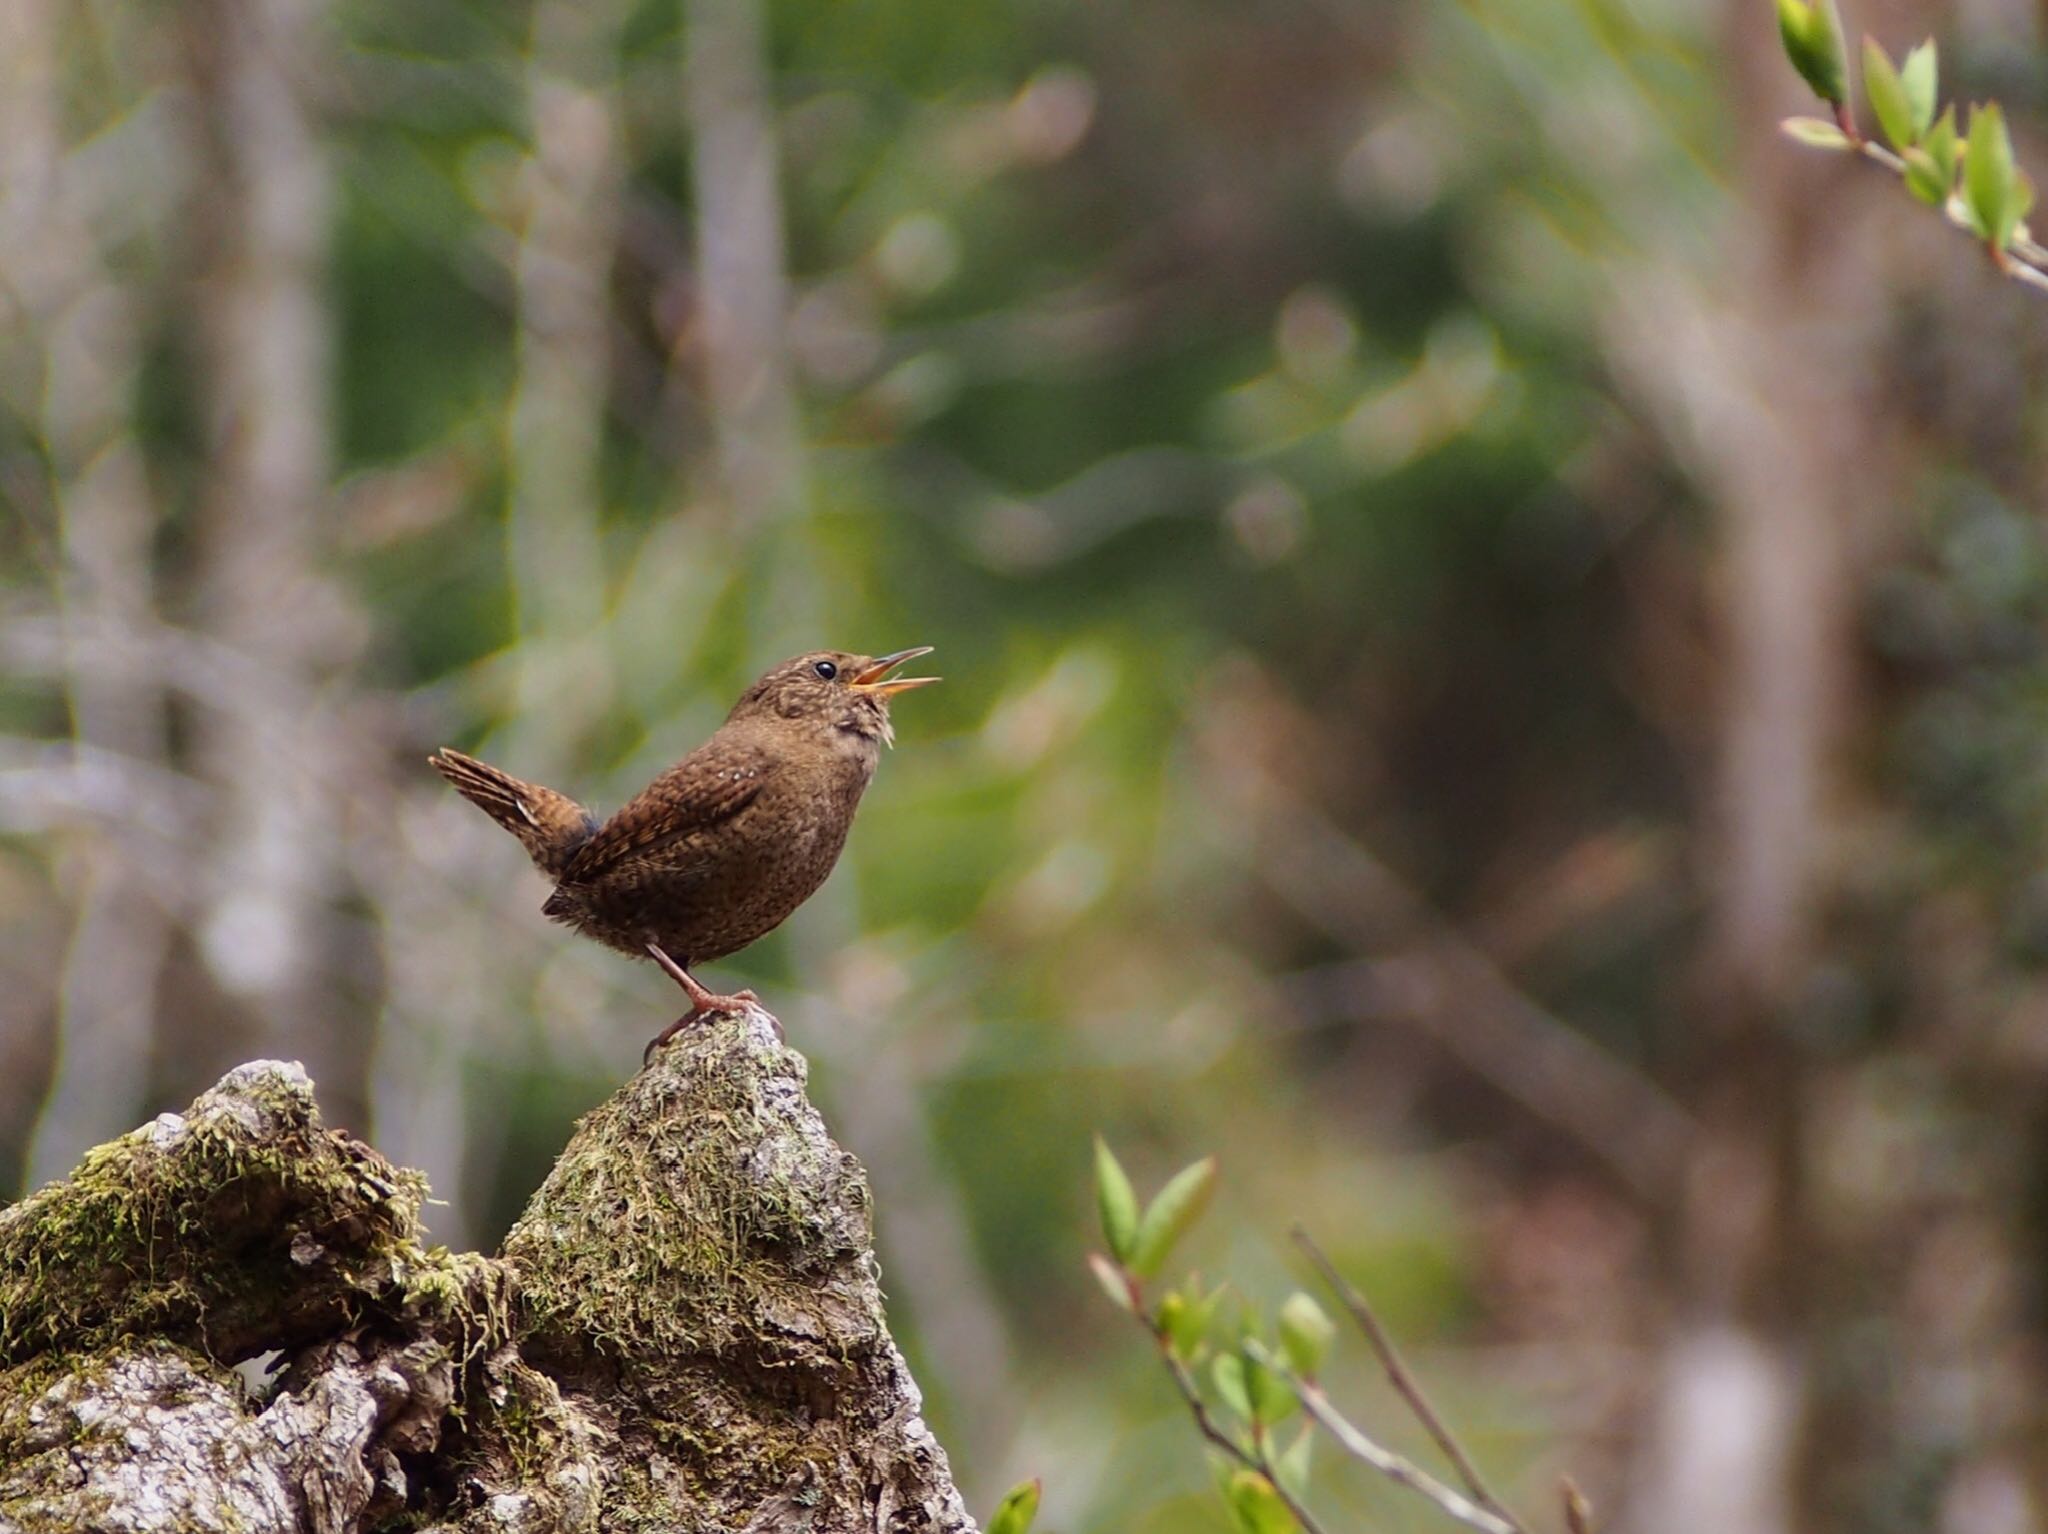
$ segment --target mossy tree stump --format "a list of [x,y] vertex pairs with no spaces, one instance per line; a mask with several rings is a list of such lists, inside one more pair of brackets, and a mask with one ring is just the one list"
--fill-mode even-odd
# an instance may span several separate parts
[[[832,1141],[804,1093],[805,1067],[764,1012],[753,1010],[688,1032],[586,1119],[496,1258],[422,1248],[418,1219],[425,1183],[344,1134],[323,1130],[303,1070],[269,1061],[240,1067],[191,1106],[93,1151],[73,1174],[0,1214],[0,1531],[365,1534],[385,1529],[504,1534],[637,1530],[974,1534],[882,1312],[864,1171]],[[276,1353],[269,1384],[252,1391],[232,1365]]]

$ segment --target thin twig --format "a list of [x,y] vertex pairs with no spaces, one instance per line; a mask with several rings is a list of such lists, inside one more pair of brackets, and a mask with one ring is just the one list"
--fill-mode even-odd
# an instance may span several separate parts
[[1562,1477],[1559,1489],[1567,1534],[1591,1534],[1592,1516],[1590,1505],[1570,1476]]
[[1367,1339],[1392,1385],[1455,1469],[1477,1503],[1512,1528],[1521,1527],[1512,1514],[1490,1490],[1474,1464],[1427,1399],[1420,1386],[1405,1365],[1393,1341],[1362,1294],[1345,1279],[1304,1228],[1296,1224],[1290,1235],[1316,1268],[1320,1276]]
[[1694,1128],[1690,1114],[1645,1076],[1598,1047],[1584,1033],[1550,1012],[1517,986],[1495,959],[1366,848],[1276,780],[1262,773],[1252,793],[1256,830],[1254,866],[1257,877],[1307,921],[1347,947],[1378,952],[1403,944],[1399,958],[1356,962],[1301,979],[1357,992],[1361,977],[1411,975],[1405,988],[1417,1003],[1389,1008],[1390,1015],[1418,1022],[1461,1063],[1485,1076],[1541,1120],[1590,1148],[1633,1196],[1647,1205],[1663,1200]]
[[1140,1318],[1151,1330],[1160,1351],[1161,1358],[1203,1437],[1237,1463],[1264,1476],[1299,1524],[1309,1534],[1325,1534],[1316,1519],[1281,1481],[1263,1447],[1256,1454],[1246,1449],[1214,1420],[1190,1371],[1173,1352],[1163,1328],[1151,1317],[1140,1311]]
[[1276,1365],[1281,1376],[1298,1392],[1305,1411],[1334,1437],[1346,1452],[1392,1481],[1413,1490],[1435,1504],[1445,1515],[1485,1534],[1529,1534],[1525,1528],[1510,1517],[1479,1505],[1365,1434],[1340,1413],[1316,1384],[1283,1365]]
[[[2039,291],[2048,292],[2048,274],[2024,260],[2007,259],[1996,264],[2001,273]],[[2009,258],[2013,252],[2009,251],[2006,254]]]
[[[2001,273],[2040,291],[2048,292],[2048,272],[2035,263],[2048,263],[2048,250],[2029,238],[2018,238],[2004,249],[1993,251],[1994,262]],[[1858,139],[1853,146],[1862,157],[1902,177],[1906,169],[1904,159],[1869,139]],[[1955,200],[1952,196],[1939,210],[1946,222],[1980,244],[1985,241],[1953,206]]]

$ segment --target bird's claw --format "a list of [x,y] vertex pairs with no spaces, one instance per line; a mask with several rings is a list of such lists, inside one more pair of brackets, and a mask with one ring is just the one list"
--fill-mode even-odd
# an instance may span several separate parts
[[679,1031],[697,1021],[702,1014],[694,1011],[680,1017],[666,1027],[649,1041],[643,1051],[643,1070],[650,1066],[656,1051],[664,1045]]
[[[690,993],[692,1008],[665,1028],[648,1043],[643,1052],[643,1069],[650,1065],[656,1052],[679,1032],[709,1017],[735,1015],[749,1007],[760,1008],[760,997],[751,987],[729,995],[714,993],[700,987]],[[784,1037],[779,1021],[762,1009],[774,1026],[779,1041]]]

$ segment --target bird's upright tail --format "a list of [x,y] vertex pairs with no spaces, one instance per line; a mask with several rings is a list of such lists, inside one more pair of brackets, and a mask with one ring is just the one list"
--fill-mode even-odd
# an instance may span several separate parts
[[596,818],[572,799],[549,788],[520,780],[485,762],[444,747],[427,760],[456,790],[519,839],[538,868],[558,880],[575,851],[598,828]]

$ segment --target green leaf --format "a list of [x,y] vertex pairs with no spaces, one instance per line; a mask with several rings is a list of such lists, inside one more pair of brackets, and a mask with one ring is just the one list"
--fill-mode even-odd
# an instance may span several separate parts
[[1945,178],[1931,155],[1922,147],[1904,150],[1904,181],[1909,191],[1916,199],[1936,208],[1945,206],[1952,188],[1952,178]]
[[2003,250],[2008,244],[2030,198],[2014,163],[2012,146],[2001,108],[1995,102],[1972,107],[1963,179],[1964,199],[1972,229],[1996,249]]
[[1160,1301],[1157,1314],[1158,1324],[1165,1333],[1174,1356],[1191,1363],[1199,1360],[1205,1350],[1212,1325],[1226,1288],[1219,1286],[1206,1296],[1202,1295],[1198,1277],[1191,1277],[1187,1291],[1169,1291]]
[[1954,107],[1944,109],[1924,137],[1922,147],[1934,164],[1944,185],[1952,190],[1961,158],[1961,148],[1955,124]]
[[1776,0],[1776,9],[1782,44],[1789,59],[1804,47],[1813,18],[1812,5],[1805,0]]
[[1298,1499],[1306,1496],[1310,1485],[1311,1459],[1314,1435],[1311,1424],[1305,1422],[1293,1443],[1281,1455],[1274,1466],[1279,1483]]
[[1213,1193],[1218,1173],[1217,1159],[1212,1156],[1196,1162],[1175,1175],[1150,1202],[1138,1227],[1128,1262],[1132,1270],[1146,1279],[1157,1275],[1175,1245],[1202,1212]]
[[1011,1489],[1001,1501],[992,1517],[984,1526],[984,1534],[1028,1534],[1038,1511],[1042,1490],[1040,1480],[1034,1479],[1019,1484]]
[[1821,79],[1816,88],[1824,98],[1837,106],[1847,103],[1846,54],[1836,0],[1815,0],[1808,35]]
[[1121,1309],[1136,1315],[1139,1308],[1131,1280],[1121,1266],[1099,1253],[1090,1252],[1087,1259],[1090,1270],[1107,1296]]
[[1263,1347],[1254,1340],[1248,1340],[1243,1353],[1242,1373],[1253,1420],[1261,1424],[1278,1424],[1299,1408],[1299,1399],[1293,1388],[1270,1363]]
[[1241,1419],[1252,1420],[1254,1415],[1250,1398],[1247,1390],[1243,1360],[1237,1354],[1225,1353],[1217,1356],[1211,1367],[1211,1377],[1219,1396]]
[[1217,1491],[1227,1504],[1230,1499],[1232,1477],[1240,1467],[1240,1462],[1210,1445],[1205,1455]]
[[1240,1468],[1230,1479],[1228,1501],[1239,1527],[1247,1534],[1293,1534],[1299,1525],[1272,1483],[1255,1471]]
[[1832,0],[1776,0],[1781,39],[1789,61],[1817,95],[1838,107],[1847,101],[1846,64],[1839,23]]
[[1336,1332],[1335,1325],[1317,1302],[1305,1292],[1297,1291],[1280,1308],[1277,1319],[1281,1347],[1290,1366],[1303,1377],[1312,1378],[1318,1374]]
[[1097,1135],[1094,1142],[1096,1187],[1102,1230],[1112,1255],[1117,1261],[1129,1264],[1138,1228],[1138,1207],[1135,1192],[1127,1175],[1101,1135]]
[[1849,150],[1855,146],[1836,124],[1820,119],[1808,117],[1791,117],[1781,121],[1780,129],[1789,137],[1809,147],[1836,150]]
[[1190,1357],[1200,1334],[1189,1336],[1189,1318],[1194,1306],[1177,1290],[1170,1290],[1159,1298],[1155,1314],[1157,1325],[1165,1337],[1168,1348],[1172,1355],[1185,1361]]
[[[1228,1292],[1228,1285],[1219,1284],[1205,1296],[1200,1296],[1194,1303],[1195,1316],[1205,1337],[1211,1333],[1223,1300]],[[1191,1293],[1199,1293],[1199,1278],[1191,1278]]]
[[1912,106],[1898,72],[1887,54],[1874,40],[1866,36],[1863,46],[1863,77],[1866,96],[1885,136],[1897,148],[1903,150],[1913,146],[1919,138]]
[[1938,99],[1938,56],[1935,42],[1930,38],[1908,52],[1899,70],[1899,76],[1908,105],[1916,142],[1928,133],[1934,121]]

